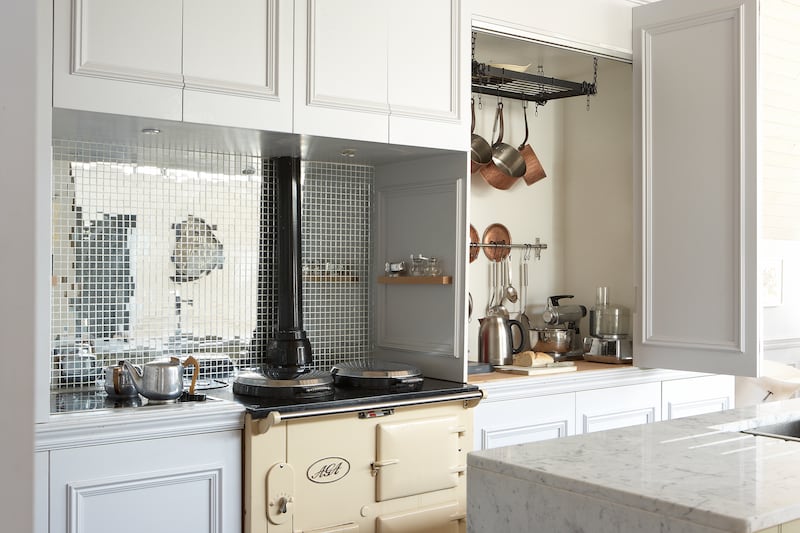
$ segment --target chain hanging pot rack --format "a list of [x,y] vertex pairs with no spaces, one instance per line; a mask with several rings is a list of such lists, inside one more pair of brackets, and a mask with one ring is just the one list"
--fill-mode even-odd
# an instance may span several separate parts
[[593,58],[594,75],[591,83],[586,81],[580,82],[568,81],[542,75],[541,71],[535,74],[495,67],[488,64],[478,62],[475,58],[475,31],[472,35],[472,93],[491,95],[499,97],[534,102],[539,105],[543,105],[550,100],[586,95],[588,111],[590,96],[597,94],[597,79],[598,61],[597,56]]

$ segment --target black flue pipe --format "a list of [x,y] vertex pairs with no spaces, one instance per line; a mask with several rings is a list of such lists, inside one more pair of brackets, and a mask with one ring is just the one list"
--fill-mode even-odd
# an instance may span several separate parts
[[303,326],[302,293],[301,208],[301,162],[299,158],[289,157],[278,157],[271,160],[276,177],[278,212],[276,234],[278,258],[277,283],[278,308],[277,329],[267,345],[266,354],[268,367],[288,375],[309,371],[312,360],[312,349]]

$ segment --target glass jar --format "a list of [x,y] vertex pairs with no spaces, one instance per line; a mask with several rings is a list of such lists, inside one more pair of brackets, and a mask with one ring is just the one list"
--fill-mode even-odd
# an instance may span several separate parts
[[442,269],[439,261],[436,257],[432,257],[428,259],[426,269],[426,275],[431,276],[440,276],[442,273]]
[[417,255],[411,254],[410,258],[410,262],[409,275],[414,276],[422,276],[426,274],[427,264],[426,258],[421,255]]

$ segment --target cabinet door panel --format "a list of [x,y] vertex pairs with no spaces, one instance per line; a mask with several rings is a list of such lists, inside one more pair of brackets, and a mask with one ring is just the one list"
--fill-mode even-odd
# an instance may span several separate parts
[[662,383],[662,415],[664,420],[670,420],[678,418],[725,410],[734,407],[733,402],[735,385],[733,376],[720,375],[667,381]]
[[638,316],[635,320],[634,363],[642,367],[661,367],[745,375],[755,375],[761,351],[757,261],[757,216],[758,194],[756,150],[756,0],[715,0],[701,3],[663,2],[634,10],[635,141],[637,237]]
[[547,396],[494,401],[490,391],[488,395],[475,409],[474,417],[475,439],[475,449],[479,450],[563,437],[574,434],[575,393],[556,394]]
[[580,434],[658,421],[661,417],[661,386],[659,382],[576,392],[576,433]]
[[[50,452],[50,533],[89,533],[109,531],[110,524],[114,531],[130,532],[153,531],[194,531],[216,533],[241,530],[241,435],[238,430],[208,434],[56,450]],[[121,520],[120,509],[134,509],[135,520]]]
[[295,3],[295,100],[294,131],[298,133],[383,142],[388,141],[387,54],[388,13],[386,0],[342,0],[335,2],[320,0],[304,0]]
[[462,11],[460,0],[432,2],[424,0],[412,0],[404,2],[389,2],[388,80],[388,98],[390,109],[389,135],[391,143],[467,150],[467,126],[462,118],[466,115],[466,100],[469,67],[467,50],[469,46],[469,19]]
[[57,107],[176,120],[181,120],[181,93],[183,82],[181,67],[181,46],[182,2],[178,0],[144,0],[140,2],[127,2],[123,0],[62,0],[54,3],[54,52],[53,103]]
[[278,131],[291,131],[293,9],[291,0],[234,0],[223,4],[212,0],[194,0],[184,4],[183,45],[183,71],[185,83],[184,102],[184,121],[191,122],[227,125]]

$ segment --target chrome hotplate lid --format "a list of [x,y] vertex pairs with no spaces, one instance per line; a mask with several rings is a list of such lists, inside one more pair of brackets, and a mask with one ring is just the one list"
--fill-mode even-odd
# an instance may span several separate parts
[[391,392],[396,391],[412,391],[421,389],[424,381],[420,370],[414,366],[398,363],[371,360],[366,362],[347,362],[334,365],[331,370],[335,384],[339,387],[346,388],[360,388]]
[[365,362],[345,362],[337,364],[332,367],[331,372],[335,376],[353,378],[363,378],[367,379],[374,378],[378,379],[393,378],[414,378],[422,376],[421,370],[413,366],[404,364],[385,361],[370,360]]
[[264,374],[253,372],[245,372],[236,377],[233,384],[233,393],[251,396],[309,397],[326,395],[334,392],[333,378],[330,373],[317,370],[289,375],[280,372],[267,369]]

